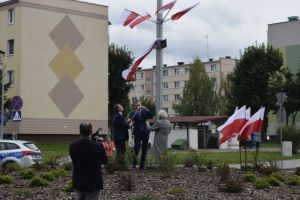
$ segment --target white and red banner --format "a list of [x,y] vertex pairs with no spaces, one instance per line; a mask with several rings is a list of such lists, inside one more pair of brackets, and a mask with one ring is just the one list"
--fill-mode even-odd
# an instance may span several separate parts
[[138,67],[145,57],[151,52],[154,47],[156,43],[156,42],[155,40],[147,50],[144,55],[134,62],[133,65],[132,65],[127,69],[123,71],[122,72],[122,77],[126,80],[131,81],[135,80],[134,79],[133,75],[135,74]]
[[198,5],[200,3],[198,3],[194,5],[181,11],[176,13],[171,16],[171,19],[174,20],[178,20],[179,19],[185,14]]
[[124,10],[119,21],[120,21],[121,24],[123,24],[123,26],[126,26],[136,19],[136,18],[140,15],[136,13],[127,9],[124,9]]
[[151,15],[148,13],[144,14],[144,15],[139,17],[130,23],[129,27],[132,29],[133,28],[137,25],[141,23],[150,18],[151,18]]
[[231,116],[228,119],[224,124],[217,128],[217,130],[221,133],[220,140],[219,144],[221,144],[228,140],[232,138],[232,137],[235,133],[239,133],[240,131],[246,123],[247,122],[246,115],[246,106],[243,106],[238,110]]
[[175,4],[177,0],[176,0],[174,1],[173,1],[163,6],[156,11],[156,15],[159,14],[161,14],[165,11],[172,9]]
[[238,137],[238,141],[245,141],[250,137],[253,132],[261,132],[263,124],[264,116],[265,112],[265,108],[263,107],[262,107],[251,117],[240,131]]

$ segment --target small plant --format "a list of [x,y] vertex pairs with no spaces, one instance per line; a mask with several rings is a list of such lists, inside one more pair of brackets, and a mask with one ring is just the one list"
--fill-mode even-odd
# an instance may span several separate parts
[[272,173],[279,172],[280,170],[277,163],[275,162],[277,161],[269,161],[268,163],[270,164],[267,166],[264,164],[258,165],[257,170],[260,173],[266,176],[270,176]]
[[175,187],[171,189],[170,189],[168,193],[171,194],[177,198],[175,199],[184,199],[185,190],[183,188],[179,187]]
[[68,181],[64,187],[64,191],[67,192],[73,192],[74,191],[73,186],[73,185],[72,181]]
[[131,175],[121,175],[118,182],[119,182],[119,188],[124,191],[132,191],[133,187],[134,187],[134,183],[133,179]]
[[45,172],[45,173],[40,174],[40,177],[48,181],[52,181],[55,180],[55,175],[54,177],[53,173],[49,172]]
[[72,171],[73,167],[73,166],[72,162],[66,162],[68,163],[64,163],[62,166],[63,169],[67,171]]
[[193,151],[189,151],[187,155],[185,157],[183,161],[184,166],[189,168],[192,167],[193,167],[195,159],[194,161],[194,155]]
[[254,184],[255,188],[258,189],[263,189],[270,188],[270,184],[269,183],[266,179],[267,178],[260,178],[262,179],[257,179]]
[[6,175],[1,175],[0,173],[0,184],[8,184],[13,182],[14,180],[14,178],[10,176]]
[[171,173],[174,171],[175,167],[175,160],[173,155],[169,152],[165,153],[164,155],[160,156],[159,161],[160,164],[159,169],[163,176],[166,177],[170,177]]
[[214,161],[213,163],[210,159],[206,164],[206,168],[209,170],[212,170],[213,169],[215,164],[214,165]]
[[247,173],[243,176],[243,180],[246,182],[255,182],[256,180],[256,175],[252,173]]
[[148,196],[141,196],[135,197],[131,200],[156,200],[151,197],[147,195]]
[[13,189],[12,192],[13,196],[14,196],[19,199],[21,197],[27,199],[33,199],[33,195],[31,191],[29,190],[23,189],[25,188],[20,189],[16,188],[17,189]]
[[219,186],[218,186],[220,191],[225,192],[231,193],[235,193],[239,192],[243,190],[243,184],[241,179],[239,178],[235,178],[234,180],[231,176],[230,178],[227,178],[225,182],[219,184]]
[[60,168],[62,169],[59,169],[51,171],[51,172],[54,176],[54,177],[58,178],[59,177],[63,177],[67,175],[67,173],[64,169]]
[[15,162],[8,162],[4,164],[2,168],[2,172],[4,173],[8,173],[17,172],[21,171],[23,169]]
[[251,163],[247,163],[245,167],[245,164],[242,164],[241,166],[241,170],[245,172],[253,171],[253,165]]
[[193,151],[193,156],[196,167],[197,165],[198,172],[202,172],[206,171],[205,165],[206,159],[206,154],[201,152],[199,153],[198,153],[195,151]]
[[124,171],[128,169],[128,167],[125,161],[121,161],[116,159],[112,159],[104,166],[106,167],[104,167],[106,171],[110,174],[112,174],[117,171]]
[[287,184],[289,185],[300,186],[300,177],[294,175],[289,177],[288,176]]
[[26,169],[22,171],[21,171],[20,175],[22,179],[32,179],[33,178],[35,174],[33,169],[31,168],[27,168],[29,169]]
[[56,156],[54,157],[50,157],[49,161],[47,161],[44,163],[48,168],[49,169],[56,169],[58,168],[60,164],[59,163],[61,162],[59,162],[61,158],[60,156]]
[[270,177],[266,177],[267,182],[272,186],[280,186],[280,181],[274,177],[272,176],[268,176]]
[[46,180],[40,177],[34,177],[31,181],[30,183],[30,187],[43,187],[49,185],[49,182]]
[[274,172],[269,176],[271,176],[282,182],[285,182],[286,180],[281,173],[282,172],[277,171],[279,172]]
[[297,167],[295,170],[294,175],[296,175],[300,176],[300,167]]
[[221,181],[224,181],[228,179],[230,173],[230,169],[227,163],[223,163],[217,166],[217,173],[219,176]]

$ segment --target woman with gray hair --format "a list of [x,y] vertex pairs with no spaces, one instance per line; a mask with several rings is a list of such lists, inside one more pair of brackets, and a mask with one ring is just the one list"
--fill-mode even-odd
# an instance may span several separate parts
[[170,134],[171,126],[170,121],[166,119],[168,115],[166,111],[164,110],[159,110],[158,113],[158,118],[156,122],[148,129],[151,131],[155,131],[155,133],[153,145],[153,150],[152,150],[156,160],[164,154],[167,148],[168,136],[169,132]]

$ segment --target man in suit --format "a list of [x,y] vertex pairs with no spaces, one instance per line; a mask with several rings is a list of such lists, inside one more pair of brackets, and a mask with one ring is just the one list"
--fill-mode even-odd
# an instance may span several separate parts
[[124,161],[126,151],[126,147],[125,144],[129,137],[128,131],[129,127],[126,122],[125,120],[126,120],[122,113],[124,110],[123,106],[121,104],[118,104],[114,105],[114,111],[115,113],[112,120],[112,128],[113,138],[116,149],[116,159],[120,161]]
[[134,112],[130,112],[132,113],[130,117],[133,122],[133,126],[134,126],[133,130],[134,140],[134,154],[133,158],[132,167],[135,168],[137,164],[137,159],[140,148],[142,147],[142,151],[141,156],[139,167],[140,169],[144,169],[144,168],[146,157],[150,131],[148,129],[147,124],[147,120],[153,118],[153,116],[152,112],[147,109],[147,108],[143,106],[138,102],[135,104],[136,109]]
[[71,158],[73,165],[73,173],[72,175],[73,187],[76,191],[78,196],[78,200],[96,200],[100,199],[100,192],[103,188],[102,164],[106,164],[108,160],[104,149],[102,144],[98,142],[91,140],[92,128],[92,124],[88,122],[84,122],[80,124],[80,131],[81,139],[69,145],[69,154]]

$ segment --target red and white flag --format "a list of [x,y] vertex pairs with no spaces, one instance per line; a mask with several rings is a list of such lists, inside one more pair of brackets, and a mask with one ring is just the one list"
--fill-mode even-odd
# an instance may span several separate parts
[[150,18],[151,18],[151,15],[148,13],[144,14],[143,16],[141,16],[130,23],[129,27],[132,29],[133,28],[137,25],[141,23]]
[[220,141],[219,143],[221,144],[225,142],[230,139],[235,133],[239,133],[239,132],[243,127],[247,121],[246,118],[246,106],[244,106],[237,111],[231,116],[228,119],[223,125],[217,128],[217,129],[221,134]]
[[136,19],[136,18],[140,15],[136,13],[127,9],[124,9],[124,10],[119,21],[120,21],[121,24],[123,24],[123,26],[126,26]]
[[122,77],[126,80],[131,81],[135,80],[134,79],[133,75],[135,74],[138,67],[145,57],[151,52],[154,47],[156,43],[156,41],[154,41],[142,57],[141,57],[132,64],[134,65],[132,65],[127,69],[122,71]]
[[171,16],[171,19],[174,20],[178,20],[179,19],[185,14],[198,5],[200,3],[198,3],[194,5],[181,11],[176,13]]
[[261,132],[264,118],[265,109],[266,108],[262,107],[250,118],[244,126],[239,133],[238,137],[238,141],[246,141],[250,135],[254,132]]
[[173,1],[163,6],[156,11],[156,15],[159,14],[161,14],[165,11],[172,9],[175,4],[177,0],[176,0],[174,1]]

